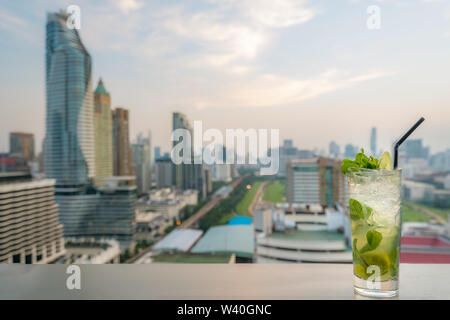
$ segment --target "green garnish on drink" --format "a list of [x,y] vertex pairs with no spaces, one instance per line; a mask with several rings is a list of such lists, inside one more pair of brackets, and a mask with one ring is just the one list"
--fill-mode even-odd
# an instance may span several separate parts
[[392,161],[389,153],[385,151],[379,159],[372,156],[366,156],[361,148],[361,152],[357,154],[354,160],[348,159],[343,160],[341,168],[342,172],[348,176],[350,191],[349,207],[351,224],[353,261],[355,282],[355,289],[370,291],[377,288],[381,290],[396,292],[398,285],[398,272],[400,237],[400,170],[392,170]]

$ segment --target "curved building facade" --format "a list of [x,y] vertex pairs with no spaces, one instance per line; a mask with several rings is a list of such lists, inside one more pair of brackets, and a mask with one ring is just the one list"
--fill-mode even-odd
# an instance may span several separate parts
[[93,96],[91,78],[92,67],[91,58],[83,44],[76,29],[69,29],[66,23],[68,16],[62,12],[57,13],[49,13],[47,17],[46,34],[46,124],[45,151],[45,171],[48,178],[56,179],[56,187],[74,187],[86,184],[89,180],[95,176],[95,161],[93,111]]

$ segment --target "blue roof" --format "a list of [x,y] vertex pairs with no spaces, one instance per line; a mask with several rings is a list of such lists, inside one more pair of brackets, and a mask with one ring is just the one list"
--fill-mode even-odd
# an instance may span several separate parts
[[252,218],[245,216],[236,216],[238,217],[234,217],[229,220],[228,225],[248,225],[252,224]]

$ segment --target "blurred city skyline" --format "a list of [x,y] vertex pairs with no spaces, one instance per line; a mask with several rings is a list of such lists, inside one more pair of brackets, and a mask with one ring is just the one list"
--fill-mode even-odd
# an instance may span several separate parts
[[[2,116],[0,120],[0,151],[8,151],[9,131],[31,132],[36,135],[36,149],[40,151],[45,129],[45,14],[75,4],[81,7],[81,37],[93,60],[93,90],[100,76],[111,95],[112,106],[122,106],[130,110],[132,139],[140,132],[152,131],[152,146],[161,146],[164,152],[170,151],[171,117],[173,111],[182,111],[192,121],[203,120],[204,129],[215,128],[224,131],[228,128],[280,128],[280,145],[283,139],[292,139],[297,147],[304,149],[318,148],[327,151],[330,141],[336,141],[343,149],[347,142],[370,150],[370,129],[377,126],[378,149],[390,150],[391,143],[422,115],[427,119],[423,127],[410,138],[421,138],[433,153],[449,148],[450,118],[448,81],[450,41],[450,5],[444,1],[345,1],[329,3],[322,1],[213,1],[176,3],[163,1],[146,2],[134,0],[118,1],[36,1],[25,6],[12,2],[0,2],[0,52]],[[369,30],[366,25],[367,6],[377,4],[381,10],[381,30]]]

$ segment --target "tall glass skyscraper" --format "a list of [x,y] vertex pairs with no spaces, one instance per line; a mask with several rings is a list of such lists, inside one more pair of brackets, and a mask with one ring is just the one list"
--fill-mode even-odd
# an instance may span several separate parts
[[93,96],[91,78],[92,65],[90,56],[83,44],[76,29],[69,29],[66,23],[68,16],[63,12],[49,13],[47,17],[46,36],[46,124],[45,151],[45,172],[47,177],[56,179],[56,188],[81,186],[88,183],[89,179],[95,177],[95,160],[93,114]]

